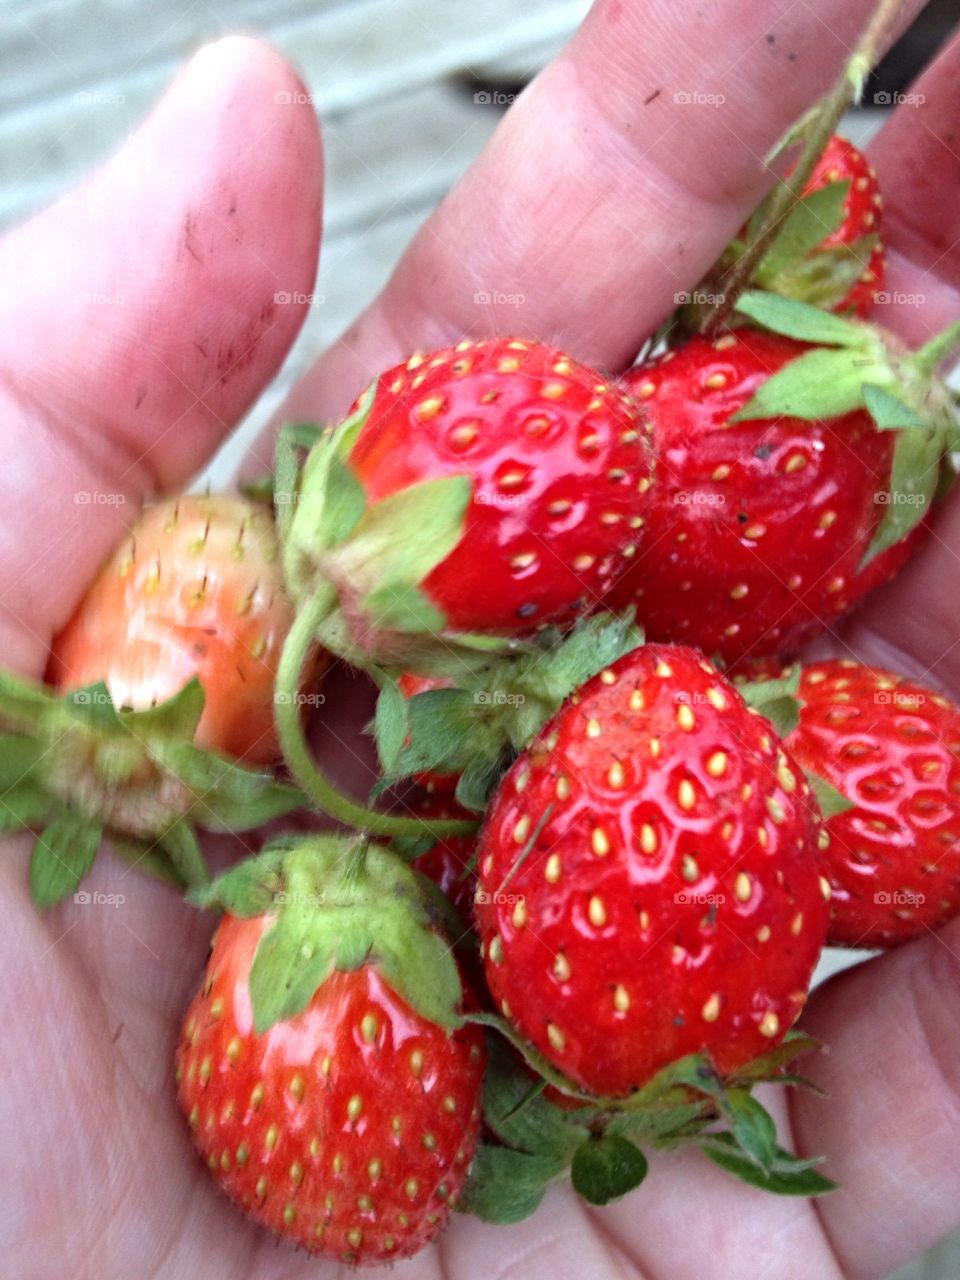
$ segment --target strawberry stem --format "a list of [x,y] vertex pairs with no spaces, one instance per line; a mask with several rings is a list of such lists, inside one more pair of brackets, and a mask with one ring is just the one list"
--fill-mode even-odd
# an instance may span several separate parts
[[319,809],[339,822],[370,834],[385,836],[457,836],[474,834],[477,824],[473,821],[431,819],[427,821],[400,817],[370,809],[343,795],[319,769],[308,747],[300,714],[299,691],[307,658],[314,643],[318,626],[329,613],[336,599],[335,589],[331,586],[317,592],[300,610],[286,639],[277,672],[275,718],[284,758],[292,774],[304,792]]
[[717,301],[706,313],[699,329],[708,336],[717,331],[731,314],[741,293],[750,285],[760,264],[788,216],[802,199],[804,190],[822,153],[848,107],[860,97],[866,79],[879,57],[902,8],[902,0],[880,0],[851,58],[847,61],[837,82],[805,118],[803,147],[796,165],[771,196],[765,220],[754,238],[721,281]]

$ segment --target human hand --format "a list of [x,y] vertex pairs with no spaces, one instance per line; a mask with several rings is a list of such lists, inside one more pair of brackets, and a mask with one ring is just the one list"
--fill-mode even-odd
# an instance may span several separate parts
[[[4,347],[8,504],[31,492],[31,533],[8,526],[0,544],[5,660],[27,674],[41,673],[47,646],[125,522],[122,508],[72,506],[74,491],[124,492],[131,503],[148,487],[172,488],[186,477],[272,374],[297,322],[292,307],[221,382],[211,352],[249,351],[254,298],[309,288],[317,237],[318,150],[309,113],[271,110],[276,86],[291,83],[275,58],[242,41],[209,50],[111,170],[6,242]],[[763,189],[759,158],[785,125],[830,81],[867,9],[833,2],[781,17],[768,47],[768,6],[746,6],[734,34],[718,16],[683,15],[673,6],[598,5],[567,55],[517,104],[483,158],[418,238],[385,294],[296,390],[288,416],[337,414],[368,377],[416,347],[435,347],[468,332],[519,326],[606,367],[622,367],[651,328],[714,259]],[[160,888],[126,877],[124,911],[110,915],[68,905],[39,920],[26,900],[24,869],[12,857],[4,866],[6,898],[2,1131],[21,1135],[3,1154],[12,1274],[197,1275],[299,1276],[320,1265],[279,1250],[213,1191],[191,1153],[171,1096],[170,1066],[176,1024],[197,978],[208,925]],[[433,1254],[403,1265],[399,1274],[547,1274],[558,1270],[597,1275],[881,1275],[955,1225],[959,1173],[955,1161],[958,1072],[957,928],[949,928],[835,980],[812,998],[804,1025],[831,1047],[805,1068],[832,1096],[775,1098],[776,1115],[802,1155],[822,1152],[843,1191],[819,1203],[774,1200],[730,1182],[694,1153],[657,1158],[646,1187],[614,1207],[594,1212],[556,1188],[535,1218],[510,1230],[459,1219]],[[957,121],[950,90],[960,52],[955,46],[923,80],[924,109],[902,108],[874,149],[888,203],[889,291],[926,295],[905,336],[919,342],[959,311],[960,257],[953,243],[960,162],[946,143]],[[837,642],[898,668],[928,670],[957,694],[960,676],[948,654],[957,632],[956,608],[944,587],[960,538],[956,504],[942,512],[932,544]],[[115,289],[136,302],[117,317],[63,307],[64,296]],[[177,178],[159,205],[152,190],[133,198],[166,143],[178,150]],[[691,112],[672,93],[701,84],[725,92],[724,110]],[[525,294],[521,312],[474,307],[477,288]],[[229,233],[229,193],[239,191],[251,211],[242,232]],[[104,859],[89,888],[116,892],[119,871]],[[270,131],[269,163],[248,142]],[[64,510],[77,515],[79,537],[64,536]],[[217,212],[205,223],[184,216],[197,207]],[[208,350],[192,354],[192,332]]]

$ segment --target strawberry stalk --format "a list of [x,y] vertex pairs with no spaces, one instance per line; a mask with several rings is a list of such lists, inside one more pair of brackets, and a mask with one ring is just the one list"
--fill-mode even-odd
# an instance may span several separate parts
[[902,0],[880,0],[855,50],[834,86],[772,152],[774,157],[799,134],[803,139],[802,150],[795,167],[770,196],[763,222],[741,256],[733,264],[717,295],[717,301],[705,311],[700,327],[701,332],[708,335],[716,332],[730,316],[741,293],[750,286],[757,270],[781,229],[785,220],[800,202],[817,163],[847,108],[860,98],[867,77],[879,58],[902,8]]
[[298,694],[318,628],[330,612],[336,597],[335,587],[328,584],[317,589],[314,595],[302,604],[284,645],[277,674],[276,722],[283,755],[290,771],[304,792],[319,809],[337,821],[368,833],[382,836],[417,837],[432,835],[438,837],[468,835],[475,831],[477,823],[467,820],[423,820],[400,817],[368,808],[342,794],[318,767],[308,747],[300,714]]

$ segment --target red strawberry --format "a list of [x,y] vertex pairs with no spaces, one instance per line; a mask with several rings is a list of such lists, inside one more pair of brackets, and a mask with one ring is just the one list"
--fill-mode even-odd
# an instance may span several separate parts
[[[412,672],[404,672],[397,678],[397,684],[404,698],[408,700],[422,693],[449,687],[453,684],[451,678],[422,676]],[[433,794],[442,795],[452,794],[456,789],[459,775],[442,773],[435,771],[424,771],[412,775],[414,780]]]
[[103,680],[118,706],[142,710],[169,699],[196,676],[203,687],[206,702],[194,740],[202,747],[253,762],[271,762],[279,753],[274,721],[274,681],[280,652],[294,615],[281,583],[276,534],[269,508],[242,498],[222,495],[181,495],[146,510],[106,564],[53,646],[47,679],[58,688],[71,691]]
[[862,561],[887,511],[896,431],[879,431],[865,409],[813,421],[781,415],[737,422],[732,419],[771,377],[792,364],[811,348],[779,335],[743,329],[714,340],[699,337],[630,371],[624,382],[647,409],[659,462],[643,542],[607,599],[615,609],[635,603],[638,619],[651,639],[687,642],[729,662],[772,652],[792,652],[854,604],[868,590],[894,575],[922,535],[918,527],[862,567]]
[[836,660],[804,665],[799,686],[800,720],[786,741],[798,762],[808,773],[826,779],[851,805],[826,821],[828,841],[819,858],[833,889],[828,941],[836,946],[889,947],[941,925],[960,911],[960,708],[930,689],[882,669]]
[[[352,1263],[372,1263],[408,1257],[433,1240],[445,1224],[466,1177],[480,1128],[480,1091],[485,1058],[482,1033],[470,1025],[450,1032],[427,1018],[399,994],[386,972],[389,963],[372,958],[343,972],[321,966],[298,1008],[258,1033],[256,966],[277,931],[297,918],[296,884],[303,888],[302,869],[287,878],[290,915],[225,916],[214,941],[205,982],[187,1014],[177,1056],[180,1106],[188,1117],[195,1144],[222,1189],[253,1218],[308,1250]],[[339,893],[334,956],[355,942],[353,906]],[[300,974],[281,969],[292,984],[305,983],[310,956],[304,956]],[[322,918],[331,889],[318,892],[313,921]],[[384,929],[377,950],[390,946],[392,933]],[[370,924],[378,933],[385,917],[370,915]]]
[[686,648],[653,645],[636,650],[588,682],[543,730],[540,741],[519,757],[501,785],[481,832],[477,914],[491,993],[518,1030],[573,1082],[598,1095],[621,1096],[645,1084],[659,1069],[690,1053],[707,1052],[720,1072],[729,1073],[782,1040],[800,1012],[826,930],[827,906],[814,859],[819,820],[803,775],[782,749],[768,722],[748,710],[737,693],[702,656]]
[[[805,189],[805,195],[834,183],[849,181],[850,187],[843,204],[843,219],[839,227],[825,237],[813,254],[839,246],[853,245],[866,236],[874,237],[879,233],[883,203],[876,174],[866,157],[850,141],[833,134],[820,158]],[[869,314],[878,291],[883,289],[886,263],[883,245],[878,238],[871,248],[862,273],[843,298],[833,304],[835,311],[851,311],[862,316]]]
[[453,637],[466,632],[518,637],[551,623],[567,626],[598,602],[632,551],[638,524],[637,491],[650,480],[650,454],[642,422],[633,402],[596,372],[542,342],[501,339],[471,342],[413,358],[380,376],[372,398],[361,396],[350,420],[314,446],[305,465],[286,540],[287,578],[299,603],[317,609],[318,635],[355,663],[396,661],[413,670],[439,673],[416,649],[418,639],[433,658],[448,659]]

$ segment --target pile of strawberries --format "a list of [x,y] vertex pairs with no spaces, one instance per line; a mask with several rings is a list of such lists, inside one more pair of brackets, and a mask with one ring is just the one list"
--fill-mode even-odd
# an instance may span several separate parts
[[[215,1180],[246,1214],[306,1249],[358,1264],[408,1257],[436,1237],[455,1208],[501,1223],[532,1213],[550,1182],[566,1177],[587,1201],[602,1205],[643,1181],[649,1151],[693,1143],[725,1170],[774,1193],[816,1195],[834,1186],[810,1161],[784,1150],[752,1087],[763,1081],[803,1084],[789,1064],[817,1045],[797,1027],[823,944],[889,948],[960,912],[960,710],[931,689],[848,659],[796,663],[800,648],[897,571],[922,541],[951,474],[952,409],[937,372],[957,333],[912,353],[866,319],[884,275],[877,179],[855,147],[835,137],[746,289],[719,319],[686,307],[622,378],[611,378],[532,338],[467,340],[384,371],[340,424],[282,432],[269,505],[260,496],[183,495],[146,509],[56,641],[45,685],[0,676],[0,727],[18,768],[4,802],[12,822],[37,833],[29,875],[40,908],[74,892],[102,841],[223,916],[177,1048],[176,1087],[195,1145]],[[380,689],[373,724],[382,777],[371,803],[343,794],[321,771],[305,737],[308,720],[323,733],[322,684],[332,660],[364,671]],[[303,808],[329,815],[340,829],[303,822],[211,881],[197,830],[252,831]],[[718,280],[750,250],[749,226],[713,271]]]

